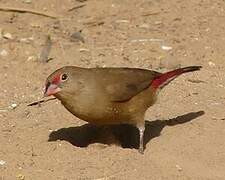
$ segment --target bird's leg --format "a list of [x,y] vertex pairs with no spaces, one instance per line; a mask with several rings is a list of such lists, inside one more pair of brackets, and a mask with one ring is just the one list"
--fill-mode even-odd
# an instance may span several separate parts
[[144,137],[145,125],[144,116],[144,112],[140,112],[142,113],[135,114],[135,115],[134,119],[136,123],[135,125],[139,132],[139,153],[143,154],[144,152]]
[[142,155],[144,152],[144,145],[143,140],[144,142],[144,136],[145,126],[140,126],[139,128],[138,126],[139,134],[139,151]]

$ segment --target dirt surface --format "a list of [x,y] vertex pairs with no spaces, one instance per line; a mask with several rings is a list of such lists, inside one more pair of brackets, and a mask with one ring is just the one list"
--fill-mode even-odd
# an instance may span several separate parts
[[[84,180],[139,179],[172,180],[225,180],[225,174],[225,52],[224,48],[225,40],[225,3],[221,0],[191,0],[187,1],[171,0],[89,0],[82,2],[74,0],[53,0],[49,1],[41,0],[0,0],[0,74],[0,180],[71,180],[80,179]],[[137,152],[138,141],[138,134],[135,128],[124,126],[118,126],[96,129],[70,114],[57,100],[50,101],[38,106],[27,107],[27,104],[42,98],[42,90],[46,78],[51,72],[65,65],[73,65],[85,67],[100,67],[117,66],[137,67],[157,70],[162,72],[179,67],[190,65],[203,65],[202,71],[182,75],[162,90],[156,104],[147,111],[146,116],[145,151],[143,156]],[[49,58],[53,58],[47,63],[42,62],[39,57],[44,47],[47,35],[51,36],[52,46]],[[29,13],[2,11],[6,7],[32,10],[49,14],[55,18]],[[78,30],[82,30],[81,34],[85,43],[75,39],[79,35]],[[71,39],[73,32],[75,37]]]

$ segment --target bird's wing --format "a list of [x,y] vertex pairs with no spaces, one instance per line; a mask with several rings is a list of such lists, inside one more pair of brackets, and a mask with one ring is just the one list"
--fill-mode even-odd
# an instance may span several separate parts
[[161,74],[161,73],[154,71],[140,69],[134,68],[105,68],[101,69],[96,69],[96,73],[98,74],[98,80],[101,81],[102,86],[102,90],[104,91],[111,101],[115,101],[119,102],[126,101],[130,99],[151,85],[151,81],[156,77]]

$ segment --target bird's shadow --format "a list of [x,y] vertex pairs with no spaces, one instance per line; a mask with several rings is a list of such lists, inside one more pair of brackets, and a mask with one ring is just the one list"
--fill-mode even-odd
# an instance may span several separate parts
[[[139,145],[139,134],[138,129],[130,125],[116,125],[100,126],[96,126],[89,124],[85,124],[77,127],[73,127],[63,128],[59,129],[50,133],[48,141],[53,141],[62,140],[70,142],[73,145],[79,147],[86,147],[90,144],[96,143],[109,144],[107,145],[114,144],[120,144],[124,148],[134,148],[138,149]],[[152,139],[159,136],[164,127],[169,126],[173,126],[191,121],[204,114],[204,111],[199,111],[197,112],[192,112],[167,120],[145,121],[145,126],[144,143],[145,145]]]

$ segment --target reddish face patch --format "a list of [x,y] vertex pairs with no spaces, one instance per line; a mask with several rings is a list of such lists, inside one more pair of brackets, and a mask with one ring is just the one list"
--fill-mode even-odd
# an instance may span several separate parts
[[59,74],[55,75],[55,76],[52,81],[51,83],[53,84],[57,84],[56,85],[60,83],[61,75],[62,74]]

